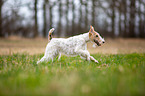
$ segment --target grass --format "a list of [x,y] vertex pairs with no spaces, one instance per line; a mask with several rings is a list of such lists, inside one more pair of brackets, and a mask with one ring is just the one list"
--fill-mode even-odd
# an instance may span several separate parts
[[19,96],[34,95],[38,95],[71,96],[78,96],[107,95],[113,96],[120,95],[118,96],[133,95],[145,95],[145,54],[141,53],[133,53],[131,54],[123,54],[109,55],[97,54],[93,55],[99,62],[99,64],[95,64],[94,62],[85,61],[81,59],[81,61],[79,57],[70,57],[62,56],[61,60],[59,61],[56,60],[52,63],[51,61],[47,63],[43,63],[38,65],[36,65],[37,60],[41,58],[44,54],[36,55],[21,54],[5,55],[1,55],[0,58],[0,95],[15,95]]

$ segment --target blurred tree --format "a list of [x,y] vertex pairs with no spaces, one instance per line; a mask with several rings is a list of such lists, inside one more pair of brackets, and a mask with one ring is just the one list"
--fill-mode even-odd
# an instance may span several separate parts
[[49,13],[49,28],[52,28],[53,23],[51,22],[53,22],[53,18],[52,13],[53,15],[52,9],[54,5],[55,7],[55,1],[54,3],[52,2],[50,1],[52,0],[48,0],[48,5],[49,11],[48,9]]
[[[139,28],[138,26],[139,30],[139,37],[143,38],[144,36],[145,38],[145,30],[144,28],[145,24],[144,26],[145,23],[143,23],[142,14],[143,16],[141,9],[141,4],[145,4],[144,3],[142,0],[138,0],[139,2],[138,14],[140,19],[139,20]],[[144,13],[144,15],[145,15],[145,14]],[[145,19],[145,18],[144,17],[144,19]]]
[[122,10],[123,6],[122,2],[123,4],[122,0],[118,0],[118,2],[116,2],[120,5],[118,5],[119,17],[119,35],[121,38],[122,28],[121,24],[122,20],[121,18],[122,14]]
[[58,34],[57,32],[58,37],[60,37],[62,30],[62,23],[61,25],[62,21],[61,23],[62,15],[62,4],[61,0],[59,0],[59,10],[58,8],[59,12],[59,16],[58,27]]
[[97,0],[92,0],[92,21],[91,22],[94,27],[95,25],[95,1]]
[[88,29],[88,0],[86,0],[84,4],[85,6],[85,31],[89,30]]
[[127,19],[127,14],[126,16],[127,12],[127,6],[126,2],[128,1],[124,0],[123,0],[122,5],[124,18],[124,23],[123,21],[124,25],[124,31],[123,29],[122,33],[120,33],[122,37],[126,37],[127,31],[127,23],[126,25]]
[[[142,38],[145,37],[145,11],[144,13],[145,7],[145,0],[43,0],[42,7],[40,3],[40,5],[43,9],[42,14],[43,14],[42,18],[43,22],[42,31],[43,37],[46,37],[47,31],[47,25],[49,29],[50,27],[51,29],[53,25],[57,29],[55,33],[58,37],[63,36],[69,36],[79,34],[84,32],[87,31],[90,24],[94,26],[97,31],[101,32],[113,37],[118,36],[117,32],[119,31],[119,36],[124,37],[137,37],[137,36]],[[10,0],[13,1],[5,4],[2,4],[7,0],[0,0],[0,36],[14,35],[19,34],[25,36],[30,36],[30,35],[35,37],[38,36],[38,23],[39,25],[38,18],[38,11],[39,11],[37,7],[39,4],[38,0],[34,0],[33,2],[27,2],[29,3],[26,7],[21,0]],[[20,11],[22,7],[24,7],[29,10],[34,12],[34,18],[33,16],[34,23],[29,23],[33,21],[30,20],[28,25],[25,16],[22,15]],[[5,7],[9,6],[9,12],[3,10],[3,15],[2,13],[2,9],[3,5],[7,5]],[[59,15],[54,17],[57,17],[53,19],[53,15]],[[22,2],[20,5],[18,1]],[[14,2],[14,4],[10,3]],[[33,7],[31,3],[33,3]],[[63,15],[65,16],[63,19]],[[57,5],[59,6],[54,6]],[[30,33],[31,30],[31,35]]]
[[80,4],[78,5],[80,5],[79,10],[79,22],[78,27],[79,25],[79,31],[82,32],[82,0],[80,0]]
[[69,0],[66,0],[66,5],[65,14],[66,24],[66,28],[65,26],[66,30],[65,29],[66,33],[65,35],[70,36],[69,31],[69,21],[68,16],[69,4]]
[[145,37],[145,11],[144,13],[145,9],[145,1],[143,1],[143,3],[144,11],[142,13],[144,17],[143,25],[144,25],[143,27],[144,31],[144,37]]
[[130,0],[130,14],[129,27],[129,37],[136,37],[135,34],[135,17],[136,12],[135,8],[136,10],[135,1],[137,0]]
[[3,23],[2,16],[2,12],[3,0],[0,0],[0,37],[4,37],[3,31],[2,28],[2,21]]
[[72,26],[71,35],[77,34],[74,32],[77,32],[73,30],[75,30],[75,7],[74,0],[71,1],[72,9]]
[[46,37],[47,28],[46,30],[47,26],[46,28],[47,24],[46,11],[46,5],[48,1],[49,0],[44,0],[43,3],[43,37]]
[[116,0],[111,0],[111,2],[110,7],[112,12],[111,19],[112,23],[111,28],[112,28],[112,32],[111,36],[114,37],[115,33],[115,4]]
[[37,37],[38,35],[38,22],[37,13],[38,9],[37,6],[38,0],[35,0],[34,3],[34,18],[35,22],[34,27],[34,37]]

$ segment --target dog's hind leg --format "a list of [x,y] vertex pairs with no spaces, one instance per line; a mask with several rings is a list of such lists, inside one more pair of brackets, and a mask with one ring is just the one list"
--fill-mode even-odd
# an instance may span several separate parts
[[38,62],[37,60],[37,64],[38,64],[47,60],[46,56],[43,56]]
[[53,58],[57,57],[55,56],[43,56],[38,62],[37,60],[37,64],[44,62],[48,62],[48,61],[52,60],[53,63]]
[[58,61],[59,61],[61,57],[61,53],[59,53]]

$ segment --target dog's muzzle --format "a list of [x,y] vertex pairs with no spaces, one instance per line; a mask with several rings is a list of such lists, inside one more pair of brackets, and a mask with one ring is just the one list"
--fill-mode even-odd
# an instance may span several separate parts
[[101,46],[101,44],[96,40],[93,41],[99,46]]

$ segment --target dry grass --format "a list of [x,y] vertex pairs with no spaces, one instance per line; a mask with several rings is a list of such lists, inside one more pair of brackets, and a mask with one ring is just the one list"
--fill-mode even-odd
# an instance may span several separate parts
[[[14,53],[27,53],[31,55],[36,54],[44,53],[46,44],[47,44],[48,40],[46,39],[40,38],[30,39],[14,37],[10,37],[6,39],[2,38],[0,38],[0,55],[6,55]],[[137,53],[145,53],[145,39],[126,39],[122,38],[114,39],[108,39],[110,38],[106,39],[106,43],[102,46],[101,47],[93,48],[91,43],[88,44],[88,49],[91,54],[99,53],[108,54],[117,54],[132,53],[136,52]]]
[[91,47],[93,46],[89,46],[88,48],[91,54],[92,52],[92,54],[95,53],[112,54],[118,54],[133,53],[145,53],[145,39],[128,39],[130,38],[126,39],[122,38],[118,38],[116,39],[106,39],[106,43],[101,47],[98,47],[94,49],[94,48]]

